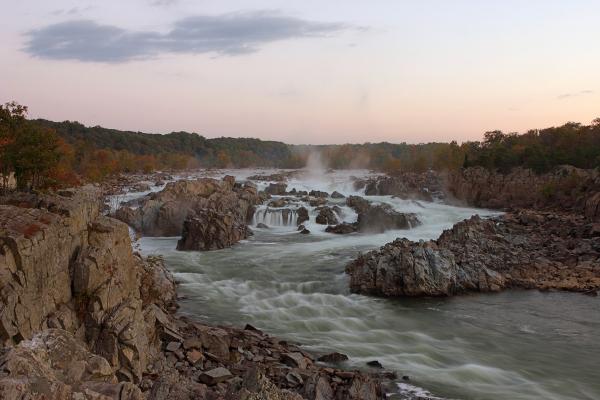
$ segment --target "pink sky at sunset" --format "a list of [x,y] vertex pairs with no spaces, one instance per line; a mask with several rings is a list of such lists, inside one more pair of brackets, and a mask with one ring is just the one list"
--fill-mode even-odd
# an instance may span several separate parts
[[428,0],[424,1],[235,1],[137,0],[126,3],[114,1],[61,0],[20,2],[4,8],[4,21],[0,28],[0,103],[15,100],[30,107],[30,116],[56,120],[77,120],[87,125],[160,133],[183,130],[197,132],[207,136],[255,137],[292,143],[411,142],[479,140],[487,130],[519,131],[562,124],[568,121],[587,123],[600,115],[600,54],[598,50],[600,3],[595,1],[506,1],[500,2]]

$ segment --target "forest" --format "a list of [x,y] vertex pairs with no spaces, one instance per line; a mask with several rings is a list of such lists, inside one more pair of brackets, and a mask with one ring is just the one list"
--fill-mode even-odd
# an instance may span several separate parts
[[413,144],[375,143],[331,145],[289,145],[281,142],[247,138],[207,138],[196,133],[176,132],[161,135],[85,126],[75,121],[56,122],[39,119],[33,120],[27,119],[28,107],[12,102],[0,106],[0,170],[3,177],[2,186],[6,188],[10,174],[14,175],[18,187],[24,189],[74,185],[84,182],[98,182],[120,173],[149,172],[160,170],[172,171],[199,168],[236,168],[253,167],[302,168],[311,152],[319,152],[327,167],[336,169],[367,168],[394,174],[405,172],[423,172],[431,169],[439,171],[478,166],[505,173],[516,167],[530,168],[538,173],[547,172],[559,165],[566,164],[582,168],[596,168],[600,166],[600,118],[587,125],[570,122],[558,127],[532,130],[522,134],[497,131],[485,132],[482,141]]

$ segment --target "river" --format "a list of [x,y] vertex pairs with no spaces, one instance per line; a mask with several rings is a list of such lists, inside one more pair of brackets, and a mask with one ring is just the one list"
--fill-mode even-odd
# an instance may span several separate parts
[[[311,222],[305,224],[312,234],[304,235],[297,233],[295,224],[287,225],[279,218],[265,219],[264,207],[258,209],[255,222],[268,222],[279,225],[264,229],[253,228],[254,236],[228,249],[208,252],[179,252],[175,250],[177,238],[142,238],[136,245],[143,254],[161,254],[179,282],[181,313],[213,323],[240,326],[249,323],[269,333],[300,343],[308,350],[320,353],[338,351],[350,356],[347,367],[365,369],[367,361],[378,360],[387,368],[410,380],[399,380],[397,398],[421,396],[461,399],[600,399],[600,299],[579,294],[531,291],[507,291],[502,293],[470,295],[451,298],[385,299],[356,295],[349,292],[344,266],[360,252],[376,248],[400,236],[415,240],[437,238],[441,232],[461,220],[477,213],[483,217],[498,214],[494,211],[450,206],[434,202],[408,201],[385,196],[368,199],[391,204],[396,210],[417,213],[422,225],[409,230],[370,234],[333,235],[324,232],[324,227],[314,223],[315,212],[311,210]],[[339,191],[346,195],[355,193],[349,176],[366,175],[367,171],[346,171],[333,173],[317,172],[290,181],[288,189]],[[337,200],[341,207],[343,219],[352,223],[357,216]],[[217,176],[228,173],[241,179],[257,171],[218,171]]]

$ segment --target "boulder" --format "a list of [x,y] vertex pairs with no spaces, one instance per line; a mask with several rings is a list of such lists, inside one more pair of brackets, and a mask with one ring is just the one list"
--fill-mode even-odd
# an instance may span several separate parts
[[298,225],[302,225],[304,222],[309,221],[309,215],[308,211],[305,207],[301,207],[297,209],[297,223]]
[[223,367],[219,367],[202,373],[199,377],[200,382],[204,383],[210,386],[212,386],[225,381],[229,379],[233,376],[229,370]]
[[324,206],[318,209],[319,213],[315,219],[316,223],[323,225],[334,225],[339,223],[338,219],[336,214],[332,208],[327,206]]
[[309,196],[319,198],[325,198],[329,197],[329,194],[327,192],[315,190],[312,190],[309,192]]
[[355,223],[349,223],[343,222],[343,223],[333,226],[329,226],[324,230],[329,233],[340,234],[349,234],[355,232],[357,232],[359,226]]
[[345,198],[345,196],[337,191],[333,191],[335,192],[332,192],[331,197],[335,199],[340,199]]
[[388,204],[380,204],[374,205],[369,201],[358,196],[351,196],[347,198],[347,205],[355,210],[358,215],[357,226],[357,230],[361,232],[383,232],[387,230],[402,229],[409,229],[420,224],[420,222],[414,213],[403,213],[396,211]]
[[272,195],[284,195],[286,194],[287,184],[283,183],[271,183],[265,190],[266,193]]
[[195,212],[194,216],[190,216],[185,220],[181,239],[177,242],[177,250],[194,250],[206,251],[226,248],[248,237],[247,225],[243,222],[238,221],[233,213],[223,213],[209,209],[204,209]]

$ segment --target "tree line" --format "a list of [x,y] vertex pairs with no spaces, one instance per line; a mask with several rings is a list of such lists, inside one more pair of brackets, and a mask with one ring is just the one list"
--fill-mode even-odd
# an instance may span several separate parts
[[414,144],[376,143],[332,145],[288,145],[282,142],[245,138],[206,138],[195,133],[175,132],[164,135],[115,130],[98,126],[88,127],[73,121],[55,122],[41,119],[27,120],[27,107],[12,101],[0,106],[0,170],[3,190],[10,186],[10,178],[14,177],[17,187],[22,190],[61,186],[71,186],[86,182],[97,182],[121,173],[152,172],[158,170],[180,170],[200,168],[236,168],[255,167],[300,168],[304,166],[310,153],[319,152],[327,167],[336,169],[367,168],[394,174],[432,170],[454,170],[466,167],[478,166],[506,173],[515,167],[529,168],[539,173],[547,172],[559,165],[566,164],[582,168],[600,168],[600,118],[587,125],[570,123],[557,127],[529,131],[523,134],[492,131],[485,133],[482,141]]

